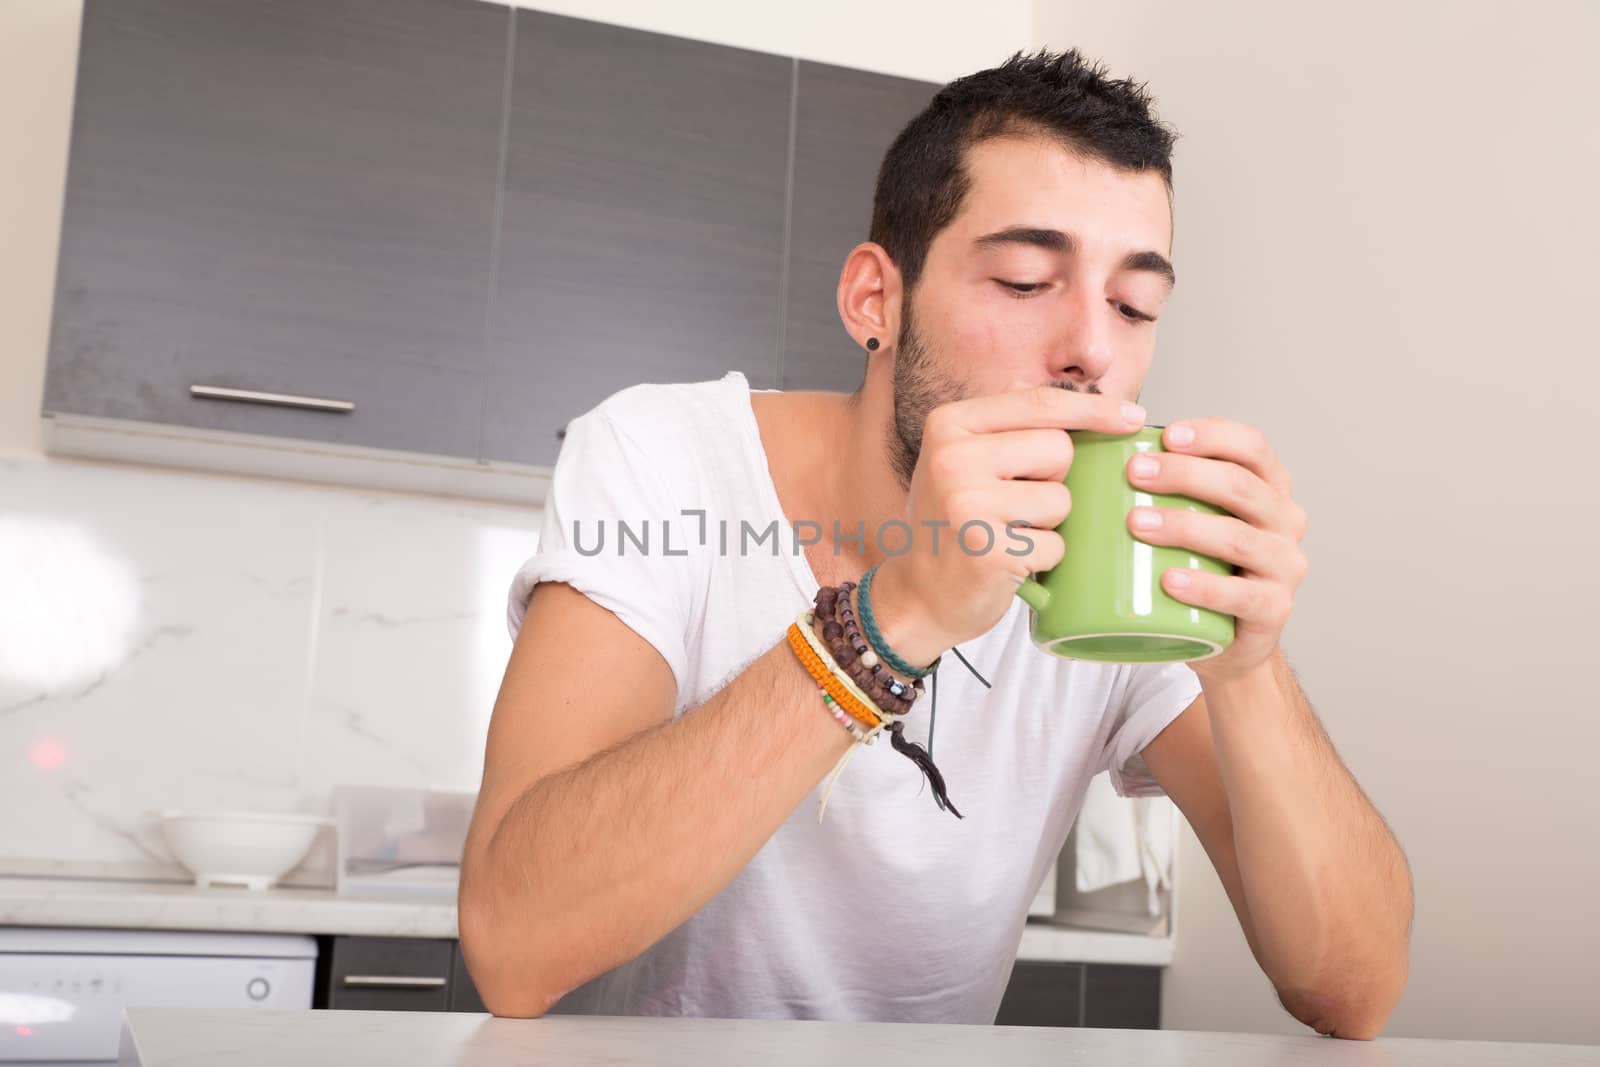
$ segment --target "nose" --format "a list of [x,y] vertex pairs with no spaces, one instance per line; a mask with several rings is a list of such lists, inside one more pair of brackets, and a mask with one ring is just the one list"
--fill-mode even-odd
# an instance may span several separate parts
[[1080,283],[1073,285],[1064,304],[1062,320],[1049,354],[1049,369],[1054,380],[1065,380],[1085,389],[1097,382],[1107,374],[1115,358],[1112,343],[1112,326],[1102,291]]

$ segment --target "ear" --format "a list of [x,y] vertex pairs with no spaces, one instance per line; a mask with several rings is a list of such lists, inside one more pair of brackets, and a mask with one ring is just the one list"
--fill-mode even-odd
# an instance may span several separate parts
[[863,242],[850,251],[842,269],[837,290],[837,300],[840,317],[849,335],[864,349],[869,338],[876,337],[880,345],[878,353],[891,349],[899,333],[902,292],[900,272],[882,246],[872,242]]

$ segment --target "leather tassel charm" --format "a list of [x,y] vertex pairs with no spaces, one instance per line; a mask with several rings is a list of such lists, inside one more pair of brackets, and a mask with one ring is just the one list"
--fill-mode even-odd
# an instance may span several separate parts
[[906,740],[903,735],[905,724],[901,721],[895,721],[889,727],[893,748],[914,762],[923,773],[931,787],[936,803],[941,810],[948,810],[959,819],[964,818],[948,797],[944,778],[926,749],[919,744]]

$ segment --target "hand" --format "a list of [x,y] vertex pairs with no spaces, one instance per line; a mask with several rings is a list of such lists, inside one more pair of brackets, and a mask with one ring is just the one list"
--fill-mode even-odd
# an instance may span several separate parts
[[1031,573],[1051,569],[1062,557],[1065,547],[1056,529],[1071,509],[1071,496],[1063,483],[1074,456],[1069,428],[1126,434],[1143,425],[1145,411],[1109,396],[1072,392],[1053,387],[1021,387],[1002,393],[952,402],[934,409],[925,420],[920,455],[909,488],[905,519],[912,532],[909,550],[884,560],[873,583],[873,610],[889,644],[904,658],[921,666],[952,647],[990,630],[1010,606],[1020,582]]
[[[1235,640],[1222,654],[1190,664],[1202,680],[1229,677],[1250,671],[1272,657],[1292,609],[1294,594],[1307,573],[1308,561],[1299,547],[1307,529],[1307,512],[1292,499],[1290,476],[1259,429],[1224,418],[1201,418],[1168,425],[1163,432],[1164,453],[1147,453],[1129,462],[1130,483],[1146,492],[1183,495],[1215,504],[1232,514],[1217,516],[1170,508],[1134,508],[1128,522],[1134,536],[1150,544],[1179,546],[1232,563],[1240,570],[1235,576],[1221,576],[1186,568],[1168,568],[1162,575],[1162,588],[1179,601],[1236,616]],[[1142,529],[1135,521],[1142,514],[1158,514],[1162,523],[1155,529]],[[1143,458],[1155,459],[1159,469],[1153,476],[1134,473]],[[1191,431],[1191,440],[1183,441],[1183,429]]]

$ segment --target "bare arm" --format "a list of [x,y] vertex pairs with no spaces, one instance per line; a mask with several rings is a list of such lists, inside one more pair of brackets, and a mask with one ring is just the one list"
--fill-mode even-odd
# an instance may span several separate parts
[[672,720],[675,689],[670,670],[655,649],[615,617],[566,585],[540,584],[517,640],[491,723],[484,776],[464,855],[459,910],[462,946],[483,1001],[495,1015],[538,1016],[574,986],[637,955],[689,917],[733,878],[847,749],[851,739],[823,709],[815,685],[784,642],[777,645],[706,703]]
[[1216,868],[1255,957],[1289,1013],[1320,1032],[1341,1037],[1372,1038],[1381,1031],[1407,983],[1412,881],[1400,847],[1335,751],[1280,655],[1268,661],[1257,674],[1212,686],[1143,751],[1147,765],[1190,822]]

